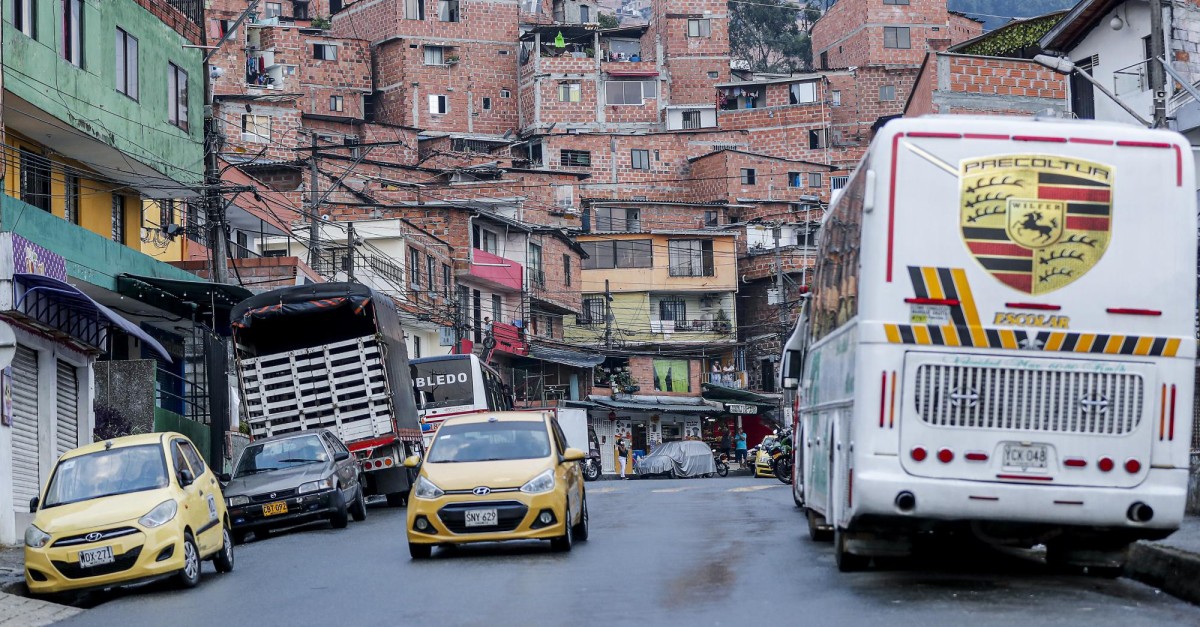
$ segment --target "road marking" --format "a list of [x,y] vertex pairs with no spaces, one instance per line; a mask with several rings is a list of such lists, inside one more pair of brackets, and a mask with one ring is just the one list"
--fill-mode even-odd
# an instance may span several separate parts
[[691,488],[687,487],[677,487],[679,488],[659,489],[652,490],[653,493],[673,493],[680,492]]
[[611,487],[606,487],[604,488],[597,488],[589,489],[588,492],[595,493],[605,493],[616,492],[618,489]]
[[787,487],[781,483],[780,484],[770,485],[746,486],[729,489],[728,492],[750,492],[773,488]]

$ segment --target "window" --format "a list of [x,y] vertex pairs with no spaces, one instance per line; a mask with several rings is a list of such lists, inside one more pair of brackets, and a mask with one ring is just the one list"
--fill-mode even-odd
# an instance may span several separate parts
[[528,265],[530,272],[530,279],[539,286],[545,287],[545,276],[543,263],[542,248],[540,245],[529,243],[529,254]]
[[51,212],[51,163],[49,159],[23,148],[20,151],[20,197],[23,202],[41,209],[47,212]]
[[176,223],[176,214],[175,201],[172,199],[163,199],[158,201],[160,211],[159,222],[158,226],[161,230],[166,231],[168,226]]
[[413,345],[413,352],[412,357],[418,358],[422,357],[421,336],[412,335]]
[[702,120],[702,112],[698,110],[682,111],[682,129],[697,129],[701,128]]
[[836,107],[841,106],[841,90],[832,90],[831,93],[831,105]]
[[489,97],[482,97],[482,109],[486,111],[492,109],[492,99]]
[[81,188],[80,179],[76,174],[64,173],[64,219],[71,223],[78,225],[80,224],[80,208]]
[[806,225],[801,226],[797,233],[797,244],[802,247],[811,248],[817,245],[817,238],[820,228],[820,222],[811,222]]
[[789,91],[789,96],[790,104],[798,104],[815,103],[817,99],[817,83],[813,82],[806,82],[791,85]]
[[665,360],[655,359],[653,363],[654,371],[654,383],[656,391],[675,392],[690,392],[690,381],[689,370],[690,362],[686,360]]
[[438,20],[444,22],[460,22],[460,12],[458,0],[439,0],[438,7]]
[[719,226],[719,212],[714,210],[709,210],[704,212],[704,225],[707,227],[714,227]]
[[404,0],[405,10],[405,19],[414,20],[424,20],[424,0]]
[[421,253],[419,250],[409,248],[409,267],[410,287],[415,290],[420,289],[421,281],[421,268],[420,263]]
[[471,308],[472,318],[474,325],[474,339],[476,343],[481,343],[483,336],[482,317],[483,319],[482,300],[482,296],[480,290],[471,290]]
[[498,233],[484,229],[477,225],[473,226],[473,247],[488,253],[500,255]]
[[614,241],[584,242],[580,244],[590,257],[582,261],[582,269],[642,268],[648,268],[653,267],[653,249],[652,240],[624,240]]
[[168,63],[168,122],[185,131],[189,131],[188,88],[188,76],[184,71],[173,63]]
[[688,19],[687,25],[689,37],[709,37],[711,34],[711,23],[709,19]]
[[713,242],[709,240],[670,240],[668,244],[669,262],[669,276],[691,277],[710,276],[715,276],[713,254]]
[[564,167],[591,167],[591,157],[589,151],[569,150],[560,150],[560,165]]
[[271,140],[271,120],[269,116],[263,115],[242,114],[241,119],[242,140],[257,143],[269,143]]
[[714,80],[719,78],[719,72],[715,71],[708,71],[707,75],[709,79],[714,79]]
[[843,189],[847,185],[849,177],[847,176],[831,176],[830,179],[831,190],[835,191]]
[[567,254],[563,254],[562,256],[564,272],[564,282],[565,286],[572,286],[571,267],[571,257]]
[[429,105],[429,110],[431,114],[444,114],[448,113],[448,97],[445,95],[428,95]]
[[338,95],[330,96],[330,110],[333,112],[340,112],[344,111],[344,100],[343,96]]
[[267,2],[265,5],[265,10],[264,17],[268,19],[282,16],[282,3],[277,3]]
[[61,11],[63,42],[62,55],[64,59],[76,66],[82,66],[82,38],[83,0],[61,0]]
[[585,24],[591,22],[590,7],[583,5],[580,8],[580,22]]
[[908,27],[884,27],[884,48],[905,49],[910,48],[910,35]]
[[293,18],[297,20],[310,20],[308,3],[304,2],[293,2],[292,8],[293,14]]
[[909,0],[883,0],[883,5],[909,5]]
[[37,9],[38,0],[13,0],[13,24],[16,29],[28,36],[36,39]]
[[581,84],[572,82],[570,83],[560,83],[558,86],[558,98],[560,102],[581,102]]
[[804,186],[803,177],[803,173],[799,172],[788,172],[788,186],[794,188],[800,188]]
[[[249,244],[249,235],[244,231],[237,230],[235,236],[234,257],[241,259],[249,258],[250,253]],[[344,266],[348,268],[353,261],[352,255],[347,255],[343,261]]]
[[139,84],[138,41],[122,29],[116,28],[115,54],[116,67],[116,90],[135,100],[139,98]]
[[582,314],[579,319],[579,324],[586,325],[596,325],[605,323],[606,313],[606,308],[604,302],[604,297],[590,297],[583,299]]
[[612,207],[596,207],[595,212],[595,231],[640,231],[640,209],[634,208]]
[[816,188],[820,188],[822,185],[822,173],[813,172],[809,174],[809,187]]
[[879,90],[879,101],[896,101],[896,87],[893,85],[882,85]]
[[741,183],[744,185],[756,185],[756,170],[752,168],[741,168]]
[[511,97],[511,93],[510,91],[506,89],[502,89],[501,91],[500,89],[500,97],[502,98],[506,98],[506,99]]
[[492,316],[493,322],[500,322],[503,318],[503,304],[502,297],[496,293],[491,296],[492,306]]
[[826,147],[825,134],[825,129],[814,129],[809,131],[809,145],[810,149],[818,149]]
[[319,60],[324,60],[337,61],[337,46],[332,44],[313,44],[313,58]]
[[116,242],[124,244],[125,240],[126,226],[124,196],[117,194],[112,194],[111,222],[111,239]]
[[449,299],[452,285],[451,274],[451,267],[447,264],[442,264],[442,291],[445,298]]
[[635,170],[650,170],[649,150],[633,149],[631,152],[631,167]]
[[605,102],[610,105],[644,105],[644,99],[657,97],[657,81],[605,81]]
[[676,321],[676,328],[686,328],[687,315],[686,314],[686,303],[681,299],[665,299],[659,302],[659,319],[662,321]]
[[444,65],[445,48],[441,46],[424,46],[424,65]]

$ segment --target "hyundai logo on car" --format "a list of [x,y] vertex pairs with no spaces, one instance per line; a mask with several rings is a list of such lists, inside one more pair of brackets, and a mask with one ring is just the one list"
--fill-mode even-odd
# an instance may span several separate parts
[[481,486],[482,487],[477,487],[472,490],[473,494],[480,496],[486,495],[491,492],[490,488]]

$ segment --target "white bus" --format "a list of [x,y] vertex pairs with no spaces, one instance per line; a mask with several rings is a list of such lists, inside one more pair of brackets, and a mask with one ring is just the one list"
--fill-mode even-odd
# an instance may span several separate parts
[[1028,547],[1045,544],[1048,561],[1116,575],[1129,542],[1166,537],[1181,525],[1187,488],[1196,350],[1196,190],[1191,147],[1179,134],[1106,123],[995,117],[935,116],[891,121],[881,130],[823,223],[813,285],[796,332],[785,350],[781,385],[798,393],[795,500],[806,512],[813,539],[833,539],[840,570],[864,569],[873,556],[904,555],[918,536],[964,529],[993,544]]
[[409,360],[418,415],[426,446],[430,442],[439,424],[451,416],[480,411],[503,411],[512,409],[511,398],[499,374],[473,354],[455,354]]

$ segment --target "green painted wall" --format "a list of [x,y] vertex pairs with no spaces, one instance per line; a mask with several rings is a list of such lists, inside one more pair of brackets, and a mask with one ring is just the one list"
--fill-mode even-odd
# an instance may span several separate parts
[[69,276],[111,291],[117,291],[116,277],[123,273],[181,280],[200,280],[197,276],[155,259],[136,250],[120,244],[4,194],[0,194],[0,230],[15,232],[65,258]]
[[[208,460],[210,456],[211,440],[209,425],[199,423],[164,409],[156,407],[154,411],[154,432],[176,432],[187,436],[197,448],[204,459]],[[213,472],[221,472],[220,469]]]
[[[201,49],[181,47],[189,42],[155,16],[131,0],[85,0],[83,11],[83,56],[82,69],[62,59],[61,2],[46,0],[33,0],[38,3],[36,40],[12,27],[12,0],[3,0],[3,89],[32,103],[46,113],[181,182],[196,183],[202,181],[203,153],[203,85]],[[118,25],[139,40],[139,101],[134,101],[116,90],[115,32]],[[189,74],[189,132],[167,123],[167,82],[168,62],[173,62]],[[6,112],[6,117],[19,115]]]

